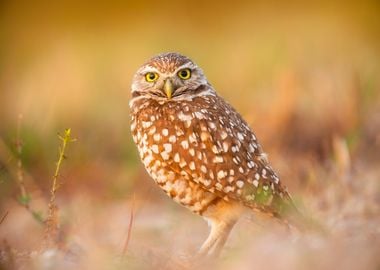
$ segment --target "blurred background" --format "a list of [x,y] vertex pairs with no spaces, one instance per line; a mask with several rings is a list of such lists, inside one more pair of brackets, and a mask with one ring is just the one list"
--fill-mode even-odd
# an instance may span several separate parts
[[[280,255],[278,263],[293,268],[325,269],[332,265],[354,267],[346,269],[378,269],[380,263],[374,254],[379,253],[380,151],[380,2],[375,1],[319,1],[314,3],[265,1],[145,1],[141,2],[123,1],[96,2],[92,1],[0,1],[0,217],[6,217],[0,224],[0,240],[6,239],[8,246],[22,252],[36,250],[42,238],[43,228],[19,202],[20,188],[17,182],[17,163],[21,160],[26,189],[30,195],[30,206],[45,217],[51,182],[60,143],[57,134],[70,127],[76,142],[69,144],[60,177],[61,186],[57,197],[60,210],[62,234],[70,247],[75,246],[81,253],[102,254],[95,257],[85,256],[83,266],[104,266],[123,249],[132,207],[135,212],[127,265],[148,269],[153,265],[168,267],[166,257],[176,257],[176,251],[193,252],[207,235],[207,227],[202,220],[171,201],[153,183],[143,168],[130,135],[128,103],[132,76],[140,65],[157,53],[173,51],[189,56],[200,66],[217,91],[239,111],[255,131],[273,165],[298,202],[331,230],[337,238],[332,240],[305,241],[298,245],[289,247],[289,241],[277,239],[263,229],[254,229],[255,223],[241,224],[254,236],[251,243],[241,230],[232,235],[230,256],[219,267],[226,269],[250,267],[253,251],[256,264],[275,269],[276,262],[268,262],[269,254]],[[351,243],[345,241],[359,230],[366,237],[353,242],[364,250],[360,261],[350,261]],[[324,261],[317,260],[316,249]],[[267,245],[272,241],[278,242],[276,246]],[[297,255],[301,249],[307,254]],[[21,155],[16,149],[21,145]]]

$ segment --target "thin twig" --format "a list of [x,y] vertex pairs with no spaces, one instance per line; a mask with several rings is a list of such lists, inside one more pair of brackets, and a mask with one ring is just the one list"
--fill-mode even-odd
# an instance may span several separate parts
[[2,224],[8,215],[9,211],[7,211],[0,220],[0,226]]
[[15,144],[17,155],[17,183],[20,190],[20,194],[21,194],[18,199],[20,204],[27,208],[31,208],[29,206],[30,198],[29,194],[28,194],[25,186],[24,177],[22,158],[23,148],[23,142],[21,138],[21,125],[23,117],[23,116],[24,115],[20,114],[18,115],[17,128],[16,139]]
[[58,213],[58,207],[56,203],[56,195],[60,185],[58,181],[59,174],[63,160],[66,159],[65,152],[67,146],[69,142],[73,142],[76,140],[71,138],[71,129],[66,129],[63,136],[57,134],[62,143],[59,149],[59,155],[52,181],[52,185],[50,191],[51,197],[50,195],[50,200],[48,208],[48,216],[46,220],[45,235],[45,247],[51,246],[56,244],[58,237],[58,228],[59,224]]
[[127,252],[128,247],[131,235],[132,227],[134,219],[135,205],[135,194],[133,194],[133,198],[132,205],[130,213],[129,225],[128,226],[127,236],[123,249],[122,256],[125,256]]
[[62,142],[62,146],[60,146],[59,158],[56,164],[56,167],[55,172],[53,178],[52,184],[51,191],[50,203],[52,204],[55,202],[56,194],[57,191],[59,187],[58,180],[59,173],[62,162],[66,157],[65,156],[65,152],[68,141],[69,143],[70,137],[70,129],[69,129],[65,131],[65,133],[64,137],[63,137],[59,135],[59,139],[60,138]]
[[17,178],[22,198],[27,198],[28,194],[25,187],[24,179],[23,166],[21,156],[22,158],[23,144],[23,143],[21,139],[21,123],[23,118],[23,114],[19,114],[18,118],[17,127],[16,143],[15,141],[18,158],[17,163]]
[[17,155],[17,161],[16,182],[20,190],[20,196],[16,199],[18,203],[22,205],[33,217],[36,220],[41,224],[43,224],[43,219],[40,213],[31,208],[30,204],[31,196],[28,192],[25,185],[24,176],[24,172],[22,159],[23,149],[24,144],[21,138],[21,127],[23,116],[22,114],[19,114],[17,124],[17,131],[15,144]]

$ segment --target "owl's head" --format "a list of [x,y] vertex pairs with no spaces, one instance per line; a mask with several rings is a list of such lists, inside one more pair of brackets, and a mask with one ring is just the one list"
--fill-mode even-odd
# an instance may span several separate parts
[[201,69],[192,61],[188,58],[177,53],[164,53],[153,57],[142,66],[138,70],[134,76],[132,86],[132,94],[134,97],[139,96],[150,96],[159,99],[179,99],[186,97],[197,95],[200,91],[200,88],[204,88],[208,83]]

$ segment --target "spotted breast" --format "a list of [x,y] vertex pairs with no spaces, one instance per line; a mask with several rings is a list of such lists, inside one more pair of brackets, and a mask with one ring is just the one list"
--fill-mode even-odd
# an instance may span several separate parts
[[287,194],[279,183],[279,179],[268,163],[254,134],[237,112],[215,94],[196,97],[193,101],[181,101],[161,102],[151,99],[141,99],[134,107],[139,109],[132,114],[132,132],[134,140],[138,147],[141,159],[150,175],[163,190],[176,201],[197,213],[201,213],[218,198],[228,199],[238,199],[248,206],[259,211],[272,211],[273,203],[277,203],[275,211],[282,205],[277,202]]

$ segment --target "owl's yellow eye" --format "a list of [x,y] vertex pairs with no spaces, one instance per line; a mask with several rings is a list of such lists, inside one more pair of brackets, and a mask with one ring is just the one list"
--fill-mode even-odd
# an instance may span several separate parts
[[181,69],[183,70],[178,71],[178,77],[184,80],[186,80],[190,78],[191,76],[191,70],[187,68],[185,69]]
[[153,82],[157,80],[159,76],[157,73],[153,72],[149,72],[145,74],[145,78],[147,82]]

